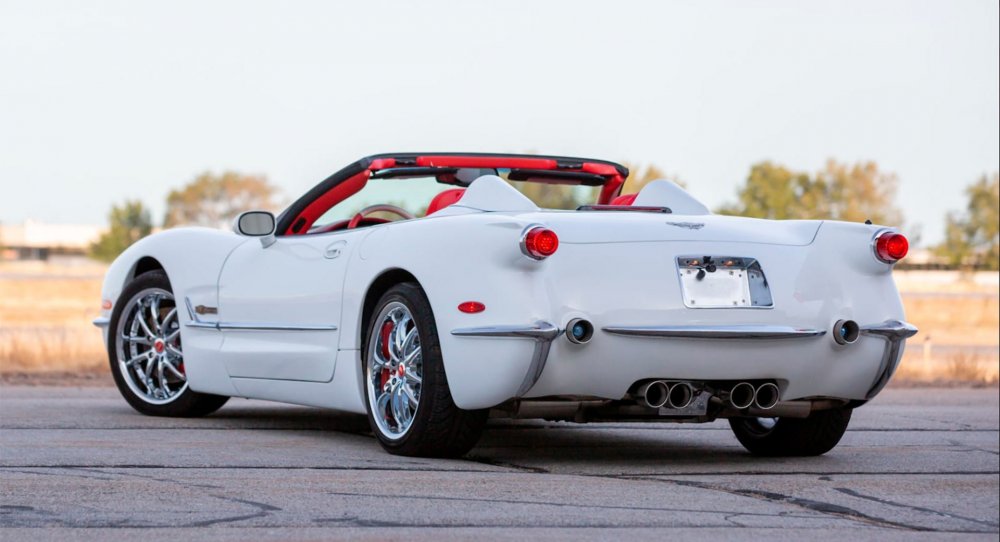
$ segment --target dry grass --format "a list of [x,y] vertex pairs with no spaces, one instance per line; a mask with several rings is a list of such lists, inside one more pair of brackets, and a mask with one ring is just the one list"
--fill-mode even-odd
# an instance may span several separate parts
[[104,368],[107,364],[106,355],[98,330],[92,326],[74,326],[13,329],[0,329],[0,372],[29,372],[59,370],[76,370],[91,371]]
[[[99,330],[89,323],[98,314],[102,268],[89,267],[70,269],[35,267],[14,271],[8,266],[0,265],[0,373],[43,373],[106,370],[107,358]],[[996,287],[971,284],[946,285],[936,290],[929,288],[926,283],[910,279],[900,281],[907,318],[921,329],[921,334],[911,341],[895,380],[914,382],[943,382],[988,383],[997,381],[1000,364],[996,352],[1000,343],[1000,292]]]
[[76,277],[44,275],[28,278],[16,274],[14,278],[0,277],[0,372],[72,370],[91,370],[104,367],[107,362],[99,330],[89,323],[99,313],[101,279],[90,276]]
[[925,384],[950,385],[960,384],[985,385],[997,385],[1000,381],[1000,364],[995,356],[985,356],[960,352],[926,360],[917,355],[907,353],[891,382],[900,385]]
[[916,344],[929,339],[935,344],[966,345],[997,345],[1000,326],[1000,295],[988,295],[931,296],[904,292],[902,296],[907,319],[919,327],[920,333],[915,340]]

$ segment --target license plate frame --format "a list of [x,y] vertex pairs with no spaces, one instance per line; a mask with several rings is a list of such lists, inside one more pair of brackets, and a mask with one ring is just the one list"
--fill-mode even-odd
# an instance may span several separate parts
[[685,307],[693,309],[773,309],[773,299],[770,292],[770,288],[760,264],[755,258],[711,255],[705,256],[681,256],[676,259],[678,277],[682,299]]

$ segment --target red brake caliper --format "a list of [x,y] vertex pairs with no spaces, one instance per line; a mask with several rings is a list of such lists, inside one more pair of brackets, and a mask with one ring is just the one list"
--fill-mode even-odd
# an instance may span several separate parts
[[[384,360],[390,360],[389,343],[390,337],[394,328],[394,324],[390,321],[384,322],[380,331],[381,345],[381,354]],[[380,389],[383,388],[390,377],[390,371],[388,367],[383,367],[380,377]]]

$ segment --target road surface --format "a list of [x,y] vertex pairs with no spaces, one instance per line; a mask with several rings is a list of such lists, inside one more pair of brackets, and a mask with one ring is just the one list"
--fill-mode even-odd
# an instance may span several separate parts
[[466,460],[429,460],[385,455],[370,435],[364,418],[314,409],[235,399],[213,416],[202,419],[156,419],[135,414],[112,388],[26,387],[0,386],[0,540],[177,540],[470,539],[697,539],[844,540],[952,537],[997,540],[1000,484],[997,389],[889,389],[871,404],[856,411],[851,427],[838,448],[821,458],[758,459],[745,454],[723,421],[707,425],[593,424],[496,422]]

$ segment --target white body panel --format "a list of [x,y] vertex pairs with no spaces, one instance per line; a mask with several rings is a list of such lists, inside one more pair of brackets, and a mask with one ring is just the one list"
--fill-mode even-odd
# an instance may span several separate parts
[[328,382],[332,379],[337,355],[344,278],[351,247],[343,239],[332,240],[324,236],[300,236],[285,239],[265,249],[256,239],[241,245],[227,259],[219,279],[219,321],[232,324],[221,331],[224,338],[219,357],[232,377]]
[[[165,268],[177,299],[219,308],[219,315],[205,315],[206,322],[337,327],[333,329],[251,331],[185,327],[182,336],[191,389],[364,412],[360,357],[365,299],[373,282],[386,271],[403,270],[415,277],[432,304],[451,392],[457,405],[467,409],[492,407],[516,396],[532,366],[535,341],[521,338],[457,336],[451,330],[548,322],[562,330],[572,318],[588,318],[597,331],[588,345],[575,345],[559,334],[553,341],[539,378],[522,397],[581,396],[620,399],[641,379],[710,380],[772,379],[779,383],[782,400],[817,397],[863,400],[878,376],[886,342],[881,337],[863,336],[854,345],[837,345],[829,333],[837,319],[853,319],[863,326],[905,318],[889,266],[874,259],[870,243],[881,227],[849,223],[808,221],[771,221],[712,215],[691,201],[679,201],[675,185],[654,187],[654,193],[639,195],[644,205],[686,208],[693,214],[598,211],[543,211],[517,200],[519,194],[498,178],[477,179],[460,202],[427,218],[317,235],[282,237],[265,250],[257,240],[222,232],[192,229],[168,231],[140,241],[113,263],[104,285],[103,297],[115,301],[141,257],[154,257]],[[711,254],[755,258],[765,273],[773,300],[772,308],[692,309],[682,303],[676,257]],[[789,326],[827,331],[827,335],[789,340],[728,340],[622,336],[603,331],[603,327],[682,326]],[[518,245],[523,230],[531,224],[543,224],[560,235],[557,254],[541,262],[524,257]],[[486,304],[484,313],[459,313],[456,305],[471,300]],[[334,259],[324,255],[332,245],[340,252]],[[491,201],[499,202],[504,210],[492,210]]]

